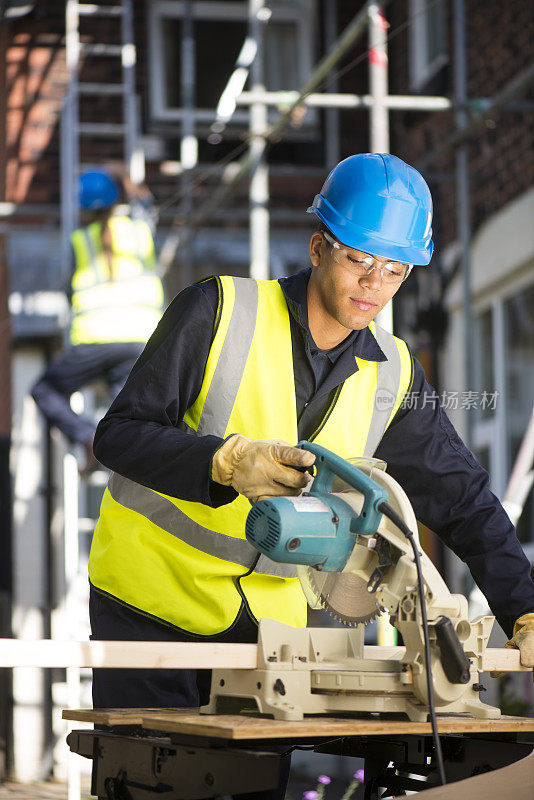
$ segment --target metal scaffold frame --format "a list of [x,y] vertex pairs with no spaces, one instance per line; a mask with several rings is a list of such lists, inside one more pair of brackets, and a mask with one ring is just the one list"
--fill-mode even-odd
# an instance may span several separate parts
[[[124,163],[128,165],[131,181],[139,184],[144,178],[144,156],[138,145],[138,100],[135,90],[136,49],[134,39],[133,16],[133,0],[120,0],[113,6],[94,3],[81,3],[76,0],[66,0],[66,24],[65,43],[68,86],[61,113],[61,220],[62,262],[64,277],[69,278],[71,259],[70,234],[79,226],[78,180],[82,167],[80,160],[80,136],[115,137],[122,141]],[[110,124],[97,119],[91,122],[80,120],[80,97],[99,95],[117,96],[122,104],[123,123],[119,124]],[[91,58],[112,57],[120,60],[121,82],[114,84],[107,82],[80,82],[79,75],[83,62],[82,57],[87,60]],[[86,43],[81,42],[80,25],[81,18],[100,18],[118,21],[120,44]]]
[[[136,52],[133,21],[133,0],[119,0],[113,5],[65,0],[65,43],[68,86],[61,112],[61,260],[64,284],[70,279],[72,256],[70,237],[79,224],[78,179],[83,169],[94,165],[82,164],[80,154],[82,137],[113,137],[121,144],[123,162],[133,183],[141,183],[144,179],[144,156],[138,144],[138,101],[135,88]],[[80,512],[79,507],[80,483],[77,460],[71,451],[63,456],[62,480],[63,492],[63,541],[62,554],[54,553],[50,532],[46,533],[49,565],[47,584],[47,636],[72,636],[76,623],[76,593],[81,567],[79,546],[80,526]],[[80,102],[82,97],[97,97],[102,95],[117,98],[122,108],[122,123],[110,123],[97,117],[89,121],[80,119]],[[89,59],[116,58],[120,64],[120,83],[80,81],[81,68]],[[115,43],[93,41],[85,44],[81,28],[82,19],[102,21],[114,26]],[[69,705],[80,705],[82,686],[80,669],[74,666],[66,669],[66,695]],[[79,760],[68,754],[68,800],[79,800],[81,793],[81,774]],[[52,566],[55,560],[62,561],[60,568],[65,585],[63,598],[55,607],[51,582]],[[51,766],[53,759],[54,734],[46,722],[46,762]],[[49,718],[52,713],[52,674],[47,673],[45,687],[45,700]],[[52,511],[49,507],[47,514],[51,528]],[[52,448],[49,440],[48,451]]]

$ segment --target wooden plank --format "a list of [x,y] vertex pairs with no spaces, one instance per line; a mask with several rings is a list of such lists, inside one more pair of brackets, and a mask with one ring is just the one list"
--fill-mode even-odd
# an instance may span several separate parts
[[[431,733],[431,723],[414,723],[408,720],[391,719],[356,719],[316,716],[297,721],[286,721],[231,715],[203,715],[197,714],[161,717],[148,714],[143,716],[142,727],[192,735],[209,736],[234,740],[245,739],[290,738],[313,736],[376,735],[392,734]],[[497,720],[482,720],[460,715],[454,716],[438,716],[438,730],[443,733],[476,733],[487,732],[496,733],[526,731],[534,731],[534,719],[511,717],[502,717]]]
[[[197,710],[185,709],[178,710],[168,709],[155,710],[145,709],[94,710],[83,709],[63,711],[63,717],[69,720],[114,726],[119,725],[141,724],[145,729],[237,740],[252,739],[314,737],[337,736],[387,735],[416,733],[431,734],[430,723],[416,723],[400,718],[373,718],[310,716],[298,721],[284,721],[241,715],[201,715]],[[475,719],[467,715],[438,715],[438,730],[443,733],[496,733],[534,731],[534,719],[506,716],[492,720]]]
[[131,668],[235,668],[250,669],[255,667],[257,662],[257,644],[152,642],[110,641],[88,641],[34,640],[0,639],[0,667],[30,667]]
[[[508,648],[487,648],[483,656],[483,671],[491,671],[496,670],[506,672],[510,671],[521,672],[532,672],[532,668],[522,666],[520,662],[520,655],[519,650]],[[405,648],[401,646],[373,646],[364,645],[364,656],[367,658],[380,660],[395,659],[400,659],[405,652]]]
[[122,726],[142,725],[143,717],[147,714],[153,714],[157,715],[159,719],[169,716],[174,719],[181,714],[191,714],[193,709],[128,709],[120,708],[118,709],[67,709],[62,712],[63,719],[115,727]]
[[[236,643],[202,643],[107,641],[80,641],[0,639],[0,667],[66,667],[95,668],[204,668],[227,669],[254,669],[257,665],[257,645]],[[483,670],[516,671],[529,672],[532,668],[522,667],[518,650],[495,648],[486,650],[483,660]],[[364,646],[364,656],[373,659],[401,658],[404,647]]]
[[506,672],[510,671],[521,672],[533,672],[532,667],[525,667],[520,664],[520,655],[519,650],[508,648],[488,648],[485,652],[483,658],[483,671],[493,671],[493,670]]

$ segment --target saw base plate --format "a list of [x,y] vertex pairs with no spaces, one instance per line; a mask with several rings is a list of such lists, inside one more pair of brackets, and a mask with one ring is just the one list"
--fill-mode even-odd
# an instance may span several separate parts
[[[363,625],[356,628],[293,628],[270,619],[261,619],[259,628],[258,668],[249,670],[213,670],[210,704],[201,708],[203,714],[254,712],[271,716],[280,720],[300,720],[305,715],[347,713],[381,713],[405,715],[413,722],[427,721],[428,707],[419,701],[414,692],[411,668],[400,659],[374,660],[363,658]],[[479,680],[479,673],[475,664],[471,671],[471,678],[460,697],[438,708],[441,713],[467,713],[477,718],[494,719],[500,717],[500,710],[481,703],[476,686]]]

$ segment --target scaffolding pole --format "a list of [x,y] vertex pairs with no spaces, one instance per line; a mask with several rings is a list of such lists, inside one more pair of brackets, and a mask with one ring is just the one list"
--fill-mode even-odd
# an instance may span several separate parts
[[80,53],[78,30],[79,25],[78,4],[75,0],[67,0],[66,11],[66,31],[65,44],[68,81],[67,91],[62,105],[60,127],[62,157],[61,162],[61,224],[62,278],[66,283],[70,276],[71,268],[71,250],[70,235],[79,225],[78,194],[76,167],[79,162],[78,113],[78,68]]
[[[374,102],[372,94],[359,95],[350,93],[338,93],[334,92],[322,93],[312,93],[301,99],[301,104],[311,107],[330,109],[372,109]],[[423,110],[436,111],[449,110],[453,105],[451,98],[434,96],[391,95],[384,97],[384,104],[390,109],[419,111]],[[273,107],[288,106],[292,105],[299,96],[299,91],[266,91],[261,93],[249,91],[243,91],[236,100],[237,105],[248,106],[255,102],[263,102]]]
[[[368,49],[369,83],[373,102],[371,106],[369,118],[370,150],[374,153],[388,153],[390,148],[389,125],[389,113],[385,100],[388,95],[388,62],[386,33],[387,29],[387,24],[382,7],[377,1],[369,4],[368,15],[368,35],[369,45]],[[396,645],[397,641],[396,631],[390,623],[389,614],[385,612],[378,617],[377,624],[377,641],[379,645]],[[376,321],[389,332],[393,332],[393,318],[392,303],[391,301],[377,314]]]
[[[327,108],[325,114],[325,128],[326,134],[325,151],[326,164],[329,171],[340,161],[339,132],[339,105],[333,104]],[[328,4],[325,3],[323,14],[323,21],[325,33],[325,42],[327,51],[329,51],[335,42],[337,34],[337,0],[331,0]],[[334,73],[329,73],[329,83],[325,90],[333,97],[338,87],[338,82]],[[309,107],[308,97],[304,100]]]
[[[181,35],[181,83],[182,105],[182,125],[180,147],[180,159],[183,170],[181,182],[182,192],[181,211],[183,219],[186,225],[191,215],[193,207],[191,170],[196,166],[198,158],[198,144],[195,134],[194,104],[195,100],[195,46],[193,20],[193,5],[192,0],[185,0],[183,7],[183,13]],[[181,253],[182,288],[190,284],[193,279],[193,249],[190,237],[185,236],[184,248]]]
[[[257,279],[268,279],[270,275],[269,242],[269,177],[266,157],[267,107],[262,101],[251,104],[249,113],[250,131],[249,156],[253,164],[249,187],[250,221],[249,237],[250,245],[250,276]],[[264,63],[263,22],[268,18],[264,0],[249,0],[249,35],[256,45],[256,54],[250,66],[251,90],[259,93],[265,90],[264,79]]]
[[128,168],[130,179],[135,183],[141,183],[144,179],[144,155],[138,144],[137,101],[135,91],[136,47],[134,41],[133,7],[131,0],[123,0],[121,20],[123,44],[121,58],[122,79],[126,90],[123,94],[123,117],[125,126],[124,147],[124,161]]
[[387,24],[381,4],[377,2],[372,2],[369,7],[368,24],[369,46],[368,52],[370,93],[372,98],[372,103],[370,111],[370,134],[371,152],[381,152],[388,153],[390,148],[389,125],[389,115],[386,100],[388,93],[388,61],[386,33],[387,29]]
[[[368,11],[368,30],[369,44],[368,53],[369,75],[369,83],[373,102],[370,109],[369,120],[370,150],[374,153],[389,153],[390,148],[389,125],[389,112],[386,102],[388,94],[388,78],[387,29],[387,23],[381,4],[377,2],[371,2]],[[386,331],[393,332],[393,315],[391,300],[377,315],[377,321]],[[382,623],[382,639],[387,638],[385,627]],[[380,643],[386,644],[386,640]]]
[[[473,113],[480,114],[480,109],[484,108],[483,121],[488,117],[488,109],[493,108],[494,99],[486,98],[469,98],[459,107],[455,100],[444,96],[420,95],[387,95],[384,99],[384,103],[389,110],[397,110],[417,112],[426,111],[442,111],[455,110],[462,108]],[[302,103],[309,107],[313,107],[329,109],[355,109],[359,108],[368,109],[372,108],[374,102],[372,94],[359,94],[327,92],[328,93],[311,93],[302,99]],[[262,102],[274,107],[287,106],[293,103],[298,96],[298,91],[266,91],[261,93],[248,91],[242,91],[236,99],[236,104],[242,106],[248,106],[255,102]],[[534,110],[534,101],[516,101],[512,99],[504,100],[500,105],[501,109],[520,112],[530,112]],[[516,88],[515,95],[520,90]]]
[[[470,255],[471,233],[471,219],[469,177],[469,157],[467,140],[463,139],[455,154],[457,231],[460,245],[460,262],[462,278],[463,304],[464,372],[464,389],[469,390],[469,382],[473,379],[474,359],[473,327],[471,312],[471,259]],[[466,101],[467,67],[465,29],[465,0],[454,0],[454,91],[456,102],[462,104]],[[462,131],[467,127],[467,113],[460,109],[456,114],[457,130]],[[472,439],[471,413],[466,413],[466,440],[469,447]]]

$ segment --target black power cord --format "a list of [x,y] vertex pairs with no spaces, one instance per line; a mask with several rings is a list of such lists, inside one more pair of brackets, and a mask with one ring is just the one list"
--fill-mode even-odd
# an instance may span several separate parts
[[439,777],[443,786],[446,782],[441,744],[437,728],[431,668],[431,657],[424,589],[424,584],[419,553],[413,533],[404,522],[402,518],[386,501],[381,501],[377,507],[409,540],[413,550],[417,574],[423,631],[429,711],[434,743]]

